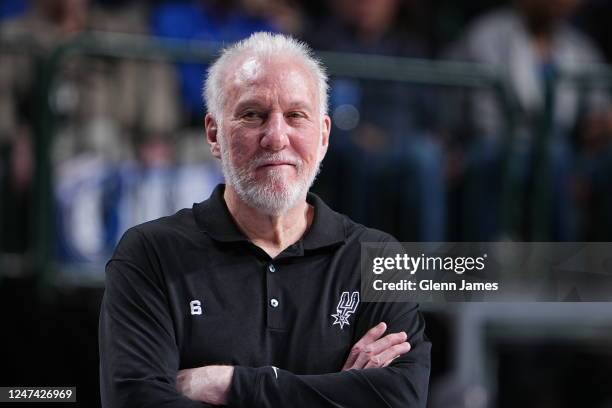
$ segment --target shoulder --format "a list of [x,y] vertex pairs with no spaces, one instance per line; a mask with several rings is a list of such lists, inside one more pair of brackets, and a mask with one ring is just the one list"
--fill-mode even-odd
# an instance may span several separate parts
[[490,53],[494,52],[496,47],[506,43],[516,36],[522,34],[524,29],[519,17],[515,11],[509,8],[498,9],[477,18],[472,22],[467,30],[463,39],[470,52],[478,54],[485,51]]
[[347,216],[340,214],[343,220],[347,240],[352,241],[356,241],[360,243],[370,242],[374,243],[397,242],[397,239],[390,234],[374,228],[370,228],[354,221]]
[[132,258],[142,255],[142,251],[155,251],[163,249],[169,251],[173,249],[197,238],[199,230],[196,225],[193,215],[192,209],[182,209],[175,214],[150,221],[134,226],[127,230],[123,235],[116,248],[112,259],[125,258],[125,257]]
[[473,60],[479,62],[497,62],[492,60],[497,60],[497,55],[500,51],[500,47],[507,43],[510,39],[520,33],[522,25],[516,12],[508,7],[494,10],[477,17],[468,23],[468,25],[464,32],[449,46],[445,53],[447,58],[465,60]]
[[513,30],[520,23],[518,14],[512,8],[503,8],[501,9],[495,10],[478,17],[469,25],[468,32],[474,34],[488,34]]
[[161,218],[134,226],[125,232],[117,245],[113,254],[106,264],[106,281],[107,287],[119,284],[142,287],[164,287],[169,274],[180,268],[173,267],[180,264],[180,260],[189,249],[194,247],[194,243],[201,235],[195,224],[191,209],[183,209],[173,215]]
[[197,229],[194,218],[192,209],[185,208],[172,215],[163,217],[137,225],[133,229],[153,239],[165,238],[170,236],[174,237],[192,233]]
[[604,62],[604,58],[592,40],[588,36],[569,24],[567,24],[561,28],[557,39],[564,55],[579,62],[597,63]]
[[347,216],[337,212],[330,208],[321,198],[314,194],[310,193],[307,200],[315,209],[314,219],[312,225],[304,238],[304,243],[306,248],[318,248],[343,242],[346,249],[346,244],[356,244],[357,248],[361,242],[379,242],[394,241],[393,237],[381,231],[367,227],[352,220]]

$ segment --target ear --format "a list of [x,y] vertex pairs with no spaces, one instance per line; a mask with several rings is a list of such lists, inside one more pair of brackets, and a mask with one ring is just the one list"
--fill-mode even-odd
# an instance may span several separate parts
[[221,152],[220,145],[218,139],[218,126],[216,121],[211,113],[207,113],[204,120],[206,139],[209,144],[212,155],[217,158],[221,158]]
[[329,143],[329,138],[331,130],[331,119],[328,114],[323,116],[322,123],[322,127],[321,148],[319,154],[319,160],[323,160],[325,156],[328,149]]

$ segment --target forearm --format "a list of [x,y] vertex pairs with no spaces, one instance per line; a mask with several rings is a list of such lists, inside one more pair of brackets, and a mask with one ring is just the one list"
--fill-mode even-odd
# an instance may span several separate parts
[[169,384],[155,379],[126,379],[115,380],[111,383],[106,383],[103,379],[101,390],[101,406],[105,408],[135,408],[139,407],[158,408],[194,408],[213,407],[202,403],[191,400],[182,395]]
[[392,333],[406,332],[411,347],[410,351],[393,360],[389,366],[380,368],[353,369],[335,373],[315,375],[298,375],[291,372],[268,366],[259,368],[235,367],[228,398],[228,405],[234,407],[260,407],[267,408],[289,406],[300,408],[321,407],[345,408],[370,407],[426,407],[429,380],[431,344],[424,334],[424,322],[416,304],[368,304],[368,308],[358,321],[356,338],[360,338],[380,321],[389,321],[388,331]]
[[199,401],[215,405],[226,405],[228,392],[231,384],[234,370],[233,366],[212,365],[188,369],[180,370],[177,377],[177,389],[185,396],[192,400]]
[[283,406],[302,407],[404,407],[424,407],[426,403],[429,373],[429,366],[399,364],[392,367],[365,369],[318,375],[297,375],[285,370],[263,367],[259,368],[235,367],[232,383],[228,397],[228,405],[235,407],[279,407]]
[[172,359],[168,357],[174,354],[173,350],[163,348],[160,344],[154,347],[160,355],[142,353],[147,343],[150,347],[155,338],[147,337],[142,337],[133,332],[128,334],[127,327],[122,327],[122,323],[108,315],[108,305],[103,304],[100,322],[100,380],[101,404],[102,408],[136,408],[140,407],[159,408],[202,408],[203,404],[189,399],[181,394],[177,389]]

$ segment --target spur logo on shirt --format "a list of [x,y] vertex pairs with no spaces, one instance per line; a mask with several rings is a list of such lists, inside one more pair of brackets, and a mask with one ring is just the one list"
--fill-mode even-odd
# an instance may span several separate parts
[[337,324],[340,325],[340,329],[343,329],[344,325],[350,325],[348,320],[351,315],[355,312],[359,303],[359,292],[357,291],[349,293],[348,291],[346,292],[342,292],[340,300],[336,308],[336,313],[331,315],[334,319],[332,326]]

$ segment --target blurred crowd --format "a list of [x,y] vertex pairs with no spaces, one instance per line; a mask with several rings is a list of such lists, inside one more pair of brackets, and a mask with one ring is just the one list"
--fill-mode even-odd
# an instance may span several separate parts
[[[497,88],[449,87],[335,75],[331,75],[330,112],[333,124],[331,148],[315,188],[333,207],[360,222],[389,231],[404,241],[487,240],[612,240],[612,185],[609,181],[612,174],[612,113],[606,81],[574,82],[562,78],[602,66],[612,58],[612,29],[604,23],[612,8],[607,2],[595,0],[528,0],[467,2],[410,0],[208,0],[192,1],[48,0],[5,0],[0,7],[0,42],[23,41],[36,47],[0,48],[0,124],[1,252],[22,252],[31,249],[34,215],[36,148],[41,131],[37,57],[48,55],[56,46],[93,30],[214,43],[222,46],[262,30],[293,34],[322,51],[492,64],[506,79],[511,110],[504,109]],[[221,177],[217,163],[209,157],[202,131],[204,112],[201,90],[205,64],[77,54],[63,61],[48,99],[55,119],[49,151],[52,172],[56,253],[64,261],[104,260],[124,230],[134,224],[162,216],[205,198]],[[514,224],[504,224],[503,212],[510,207]]]

